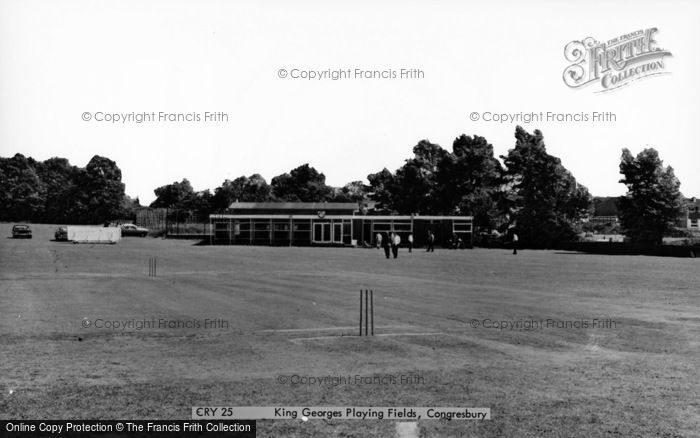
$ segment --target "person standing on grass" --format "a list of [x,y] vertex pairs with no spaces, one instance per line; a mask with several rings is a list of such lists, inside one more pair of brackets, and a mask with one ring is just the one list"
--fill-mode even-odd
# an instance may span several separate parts
[[413,244],[413,234],[411,233],[409,233],[408,238],[408,248],[410,254],[412,252]]
[[[387,236],[386,242],[385,240],[383,244],[383,246],[382,244],[385,254],[386,258],[389,259],[390,257],[391,245],[390,240],[390,236]],[[382,239],[380,239],[380,242],[384,240]]]
[[382,235],[381,233],[377,233],[376,236],[376,245],[377,249],[380,249],[382,246]]
[[393,233],[392,243],[392,247],[393,257],[396,259],[398,255],[398,249],[401,242],[401,239],[398,233]]
[[434,245],[435,237],[432,231],[428,231],[427,246],[427,252],[434,252]]
[[513,254],[517,254],[518,238],[518,237],[517,233],[513,232],[512,242],[513,246]]

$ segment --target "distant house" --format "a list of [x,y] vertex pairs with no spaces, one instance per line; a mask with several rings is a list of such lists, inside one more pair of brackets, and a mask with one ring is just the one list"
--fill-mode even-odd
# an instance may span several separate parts
[[[619,211],[617,205],[617,201],[618,197],[594,197],[594,214],[589,218],[589,222],[596,224],[615,224],[619,223]],[[676,226],[683,229],[700,229],[700,199],[694,197],[690,198],[686,198],[680,215],[677,221]]]
[[619,211],[617,205],[617,197],[594,197],[593,201],[594,205],[594,210],[593,215],[589,218],[589,222],[593,224],[608,225],[615,225],[619,223]]
[[690,198],[687,198],[678,224],[680,228],[692,229],[696,230],[700,229],[699,223],[700,215],[700,199],[694,197]]
[[617,204],[618,197],[594,197],[593,201],[594,203],[594,216],[619,216],[619,210]]

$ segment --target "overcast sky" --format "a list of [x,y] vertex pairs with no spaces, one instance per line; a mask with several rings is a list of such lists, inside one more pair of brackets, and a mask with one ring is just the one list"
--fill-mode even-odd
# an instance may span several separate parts
[[[700,7],[694,1],[591,1],[585,2],[523,1],[267,1],[10,1],[0,0],[0,156],[11,156],[18,152],[42,160],[59,155],[82,167],[96,154],[112,158],[121,169],[127,193],[147,204],[154,199],[153,188],[188,177],[196,190],[214,189],[226,179],[260,172],[267,180],[306,162],[326,174],[328,184],[339,186],[387,167],[393,171],[411,156],[411,147],[424,138],[451,150],[452,140],[461,134],[486,136],[499,156],[514,146],[514,124],[483,121],[484,112],[590,114],[594,111],[615,113],[615,122],[520,122],[527,130],[542,129],[549,153],[561,158],[564,165],[595,195],[622,195],[618,165],[623,146],[637,153],[647,146],[657,148],[664,162],[674,168],[685,196],[700,196],[698,125],[700,118],[700,64],[697,47],[700,40]],[[600,85],[572,89],[565,85],[561,74],[570,63],[563,57],[566,44],[589,36],[603,42],[634,31],[655,27],[656,45],[673,53],[663,59],[666,74],[652,76],[611,92],[599,93]],[[302,70],[393,70],[399,75],[402,68],[422,70],[424,78],[312,80],[290,78]],[[107,122],[100,113],[153,113],[198,113],[200,122]],[[229,122],[203,121],[206,111],[227,113]],[[475,111],[480,120],[469,119]]]

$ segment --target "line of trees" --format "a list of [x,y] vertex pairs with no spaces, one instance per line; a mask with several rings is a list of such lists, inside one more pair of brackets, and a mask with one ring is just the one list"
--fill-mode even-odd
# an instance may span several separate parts
[[403,166],[393,172],[386,168],[367,176],[369,185],[357,180],[339,188],[327,186],[324,174],[305,164],[272,179],[270,184],[259,174],[224,181],[214,192],[195,192],[187,179],[157,188],[155,192],[157,198],[150,206],[197,210],[202,213],[225,210],[233,201],[252,201],[357,202],[376,201],[380,209],[388,213],[411,214],[473,215],[476,228],[489,231],[500,227],[502,231],[516,224],[522,240],[528,244],[546,246],[575,237],[575,223],[590,212],[592,199],[587,189],[579,184],[559,159],[548,154],[540,130],[531,134],[519,127],[515,131],[516,145],[506,156],[501,156],[504,165],[494,155],[493,147],[484,137],[461,135],[455,139],[449,151],[427,140],[420,141],[413,149],[413,157],[406,160]]
[[134,200],[125,195],[120,170],[115,162],[105,157],[95,155],[84,169],[71,165],[67,159],[54,157],[42,162],[26,157],[21,153],[9,158],[0,158],[0,221],[22,221],[27,220],[35,222],[87,224],[102,222],[107,219],[125,217],[138,203],[138,199]]
[[[558,158],[547,153],[542,132],[537,129],[531,134],[518,125],[515,131],[515,146],[498,159],[494,156],[493,147],[484,137],[461,135],[453,141],[451,151],[424,139],[413,147],[413,156],[393,172],[386,168],[367,176],[368,183],[353,181],[340,188],[327,185],[325,175],[307,164],[275,177],[268,183],[259,173],[227,180],[214,190],[195,191],[187,179],[154,189],[156,198],[150,206],[195,212],[205,218],[209,213],[223,211],[236,201],[247,202],[285,201],[294,202],[375,202],[384,213],[412,214],[473,215],[477,229],[486,231],[516,229],[523,244],[546,247],[574,238],[578,223],[592,212],[592,198],[586,187],[579,184]],[[0,159],[0,182],[2,189],[0,220],[25,220],[67,223],[99,223],[108,219],[128,217],[139,203],[125,195],[120,171],[115,162],[95,155],[85,168],[72,167],[64,158],[52,158],[41,163],[18,154],[11,158]],[[623,231],[637,241],[658,243],[663,235],[671,230],[681,208],[680,184],[669,167],[664,167],[655,150],[647,149],[635,157],[625,148],[619,168],[624,177],[620,182],[628,186],[628,193],[619,200]]]

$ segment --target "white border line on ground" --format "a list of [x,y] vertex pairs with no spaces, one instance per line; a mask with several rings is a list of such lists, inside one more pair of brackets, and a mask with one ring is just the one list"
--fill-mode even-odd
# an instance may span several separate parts
[[[261,330],[258,332],[267,333],[287,333],[320,332],[326,331],[345,330],[358,330],[358,326],[338,326],[336,327],[305,328],[291,329],[269,329]],[[384,326],[375,326],[375,329],[402,328],[413,328],[416,326],[404,325],[386,325]]]
[[396,422],[396,433],[398,438],[419,438],[418,424],[417,422]]
[[298,338],[290,339],[290,342],[297,343],[301,341],[311,341],[332,339],[349,338],[359,338],[386,337],[414,336],[425,336],[444,335],[447,333],[441,332],[423,332],[419,333],[390,333],[376,334],[373,336],[365,336],[351,335],[341,336],[337,335],[329,336],[316,336],[312,337]]

